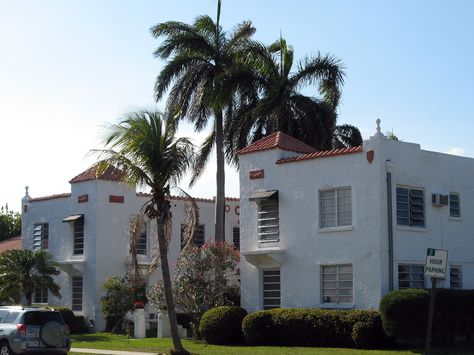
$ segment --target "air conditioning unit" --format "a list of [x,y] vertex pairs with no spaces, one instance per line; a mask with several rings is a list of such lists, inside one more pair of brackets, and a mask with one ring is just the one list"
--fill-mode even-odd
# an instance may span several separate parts
[[437,206],[445,206],[449,204],[449,197],[448,195],[438,194],[432,194],[432,205]]

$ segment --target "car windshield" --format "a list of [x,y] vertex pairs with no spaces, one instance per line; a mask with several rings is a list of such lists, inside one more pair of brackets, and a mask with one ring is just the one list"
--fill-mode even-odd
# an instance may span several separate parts
[[54,321],[58,322],[62,324],[63,322],[62,318],[58,312],[39,311],[35,311],[33,312],[29,312],[25,313],[25,324],[28,325],[43,325],[48,322],[50,321]]

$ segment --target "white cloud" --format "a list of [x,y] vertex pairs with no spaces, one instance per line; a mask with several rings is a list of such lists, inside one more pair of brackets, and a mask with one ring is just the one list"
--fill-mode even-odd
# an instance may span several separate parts
[[465,152],[465,149],[458,147],[452,147],[443,153],[454,155],[461,156],[463,156]]

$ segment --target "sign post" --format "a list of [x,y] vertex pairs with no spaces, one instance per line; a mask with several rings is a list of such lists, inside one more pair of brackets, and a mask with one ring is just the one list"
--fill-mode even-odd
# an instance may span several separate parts
[[425,276],[431,277],[432,286],[431,289],[429,310],[427,330],[425,345],[425,355],[430,355],[431,338],[433,321],[435,298],[436,284],[437,279],[444,279],[446,275],[448,251],[443,249],[438,249],[428,248],[427,251],[426,257]]

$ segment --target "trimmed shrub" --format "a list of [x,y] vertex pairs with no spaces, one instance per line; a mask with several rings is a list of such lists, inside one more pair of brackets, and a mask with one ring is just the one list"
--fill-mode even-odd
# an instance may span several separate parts
[[[425,339],[428,317],[430,290],[408,289],[389,292],[381,301],[380,308],[383,325],[386,333],[400,342],[414,345],[422,343]],[[436,289],[432,336],[433,342],[440,345],[452,343],[456,340],[470,340],[474,331],[474,290],[467,290]]]
[[73,311],[66,307],[60,306],[50,306],[52,307],[47,307],[53,310],[58,311],[61,315],[65,322],[68,326],[71,332],[73,332],[73,327],[74,329],[76,319],[74,314]]
[[386,347],[390,344],[390,340],[383,329],[382,322],[379,312],[373,312],[367,319],[363,321],[359,321],[354,324],[352,331],[352,340],[357,348],[372,349],[378,349]]
[[384,296],[380,304],[380,310],[382,318],[383,326],[387,334],[393,338],[414,344],[422,342],[425,338],[428,315],[429,301],[429,291],[421,289],[406,289],[393,291]]
[[88,328],[86,324],[83,316],[76,316],[73,311],[66,307],[62,306],[51,306],[47,308],[60,312],[65,322],[69,326],[70,332],[74,334],[87,332]]
[[204,313],[200,320],[199,331],[207,344],[225,345],[243,343],[242,325],[242,321],[247,314],[247,312],[243,308],[235,306],[219,306],[221,307],[216,307]]
[[74,325],[71,329],[71,332],[75,334],[82,333],[86,333],[90,331],[89,326],[85,319],[85,317],[81,315],[82,316],[75,316],[75,320]]
[[275,340],[275,334],[273,333],[275,326],[273,321],[272,316],[268,311],[258,311],[248,315],[243,319],[242,324],[242,330],[247,344],[252,345],[267,345],[274,344]]
[[[257,345],[307,346],[317,347],[322,346],[353,347],[355,344],[352,337],[354,325],[359,322],[372,325],[371,330],[378,334],[383,333],[380,320],[378,324],[380,329],[376,329],[377,323],[373,320],[380,316],[377,311],[351,310],[296,309],[274,309],[266,311],[259,311],[245,317],[242,324],[244,335],[248,344]],[[363,346],[375,348],[379,346],[377,335],[374,335],[374,345],[367,340]],[[362,340],[360,342],[362,347]]]

